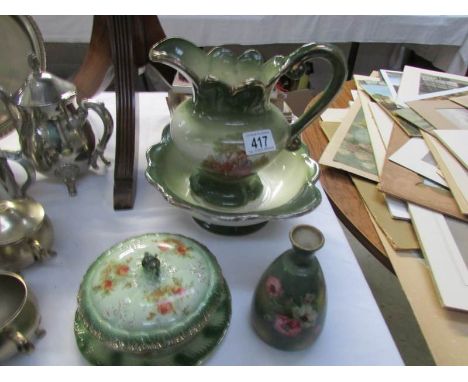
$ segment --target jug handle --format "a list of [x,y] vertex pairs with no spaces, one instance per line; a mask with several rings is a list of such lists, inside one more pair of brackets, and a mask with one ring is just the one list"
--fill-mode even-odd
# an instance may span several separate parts
[[85,99],[81,101],[81,105],[84,109],[88,110],[92,110],[96,112],[101,119],[104,127],[103,134],[91,156],[90,163],[93,168],[96,169],[98,168],[97,160],[98,156],[106,166],[110,166],[111,163],[104,156],[104,152],[107,145],[113,132],[113,119],[110,113],[104,105],[103,103],[91,100]]
[[299,117],[291,126],[290,137],[286,146],[289,150],[293,150],[297,149],[297,138],[312,120],[324,110],[333,99],[339,91],[347,76],[347,67],[343,56],[337,47],[332,45],[311,43],[301,47],[288,56],[281,69],[275,79],[276,82],[282,74],[299,72],[301,67],[308,61],[312,59],[322,59],[328,62],[331,66],[331,79],[324,90],[314,104]]
[[[14,151],[0,150],[0,157],[7,159],[12,160],[20,164],[24,169],[26,173],[26,180],[20,188],[19,191],[19,195],[13,195],[13,198],[20,197],[26,197],[26,191],[35,180],[36,178],[36,173],[35,169],[33,165],[29,159],[25,157],[21,151]],[[14,179],[13,172],[12,174]]]

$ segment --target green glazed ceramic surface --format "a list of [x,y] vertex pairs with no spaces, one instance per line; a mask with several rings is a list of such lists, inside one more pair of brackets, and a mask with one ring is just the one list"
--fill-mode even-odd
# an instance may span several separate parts
[[[151,357],[158,363],[163,358],[172,357],[211,325],[220,326],[211,322],[222,304],[226,304],[229,293],[217,261],[207,248],[193,240],[180,235],[160,233],[139,236],[124,241],[114,246],[101,255],[92,265],[85,275],[79,291],[75,331],[80,349],[89,349],[85,344],[89,342],[98,343],[107,350],[106,354],[115,353],[120,354],[119,358],[125,359],[128,353],[138,354],[151,353]],[[93,359],[94,355],[84,355],[89,359]],[[221,326],[226,327],[229,319]]]
[[198,365],[202,363],[208,358],[223,339],[229,327],[231,314],[231,298],[229,290],[225,284],[222,293],[222,299],[217,309],[212,315],[208,324],[197,335],[180,347],[176,347],[172,353],[162,353],[158,351],[150,352],[146,352],[139,354],[127,352],[115,351],[107,347],[97,338],[90,332],[80,313],[77,311],[75,318],[74,328],[77,344],[82,354],[91,364],[98,365],[127,365],[144,366],[148,365],[157,366],[189,366]]
[[[265,62],[258,51],[251,49],[237,57],[228,49],[219,46],[207,53],[188,41],[178,38],[170,38],[155,44],[148,55],[152,61],[170,66],[182,72],[193,83],[193,98],[183,102],[174,110],[170,126],[170,135],[180,159],[194,165],[189,182],[192,191],[201,199],[220,207],[238,208],[258,199],[262,193],[262,185],[257,176],[258,172],[267,166],[286,149],[292,149],[295,140],[312,119],[319,115],[338,92],[346,77],[346,63],[338,49],[330,45],[312,43],[304,45],[287,56],[276,56]],[[303,75],[305,61],[316,58],[329,61],[332,74],[329,83],[315,104],[290,126],[279,109],[270,102],[271,93],[280,77],[286,74],[295,77]]]
[[324,324],[326,313],[326,286],[320,265],[313,253],[323,245],[324,240],[320,231],[310,226],[302,225],[296,227],[291,231],[290,236],[293,247],[277,258],[264,273],[259,282],[254,295],[251,315],[253,327],[261,339],[270,345],[283,350],[300,350],[312,344],[321,332]]
[[255,232],[259,230],[268,223],[268,221],[244,226],[224,226],[210,223],[194,218],[194,220],[198,225],[207,230],[213,233],[230,236],[240,236],[250,234]]
[[266,222],[270,220],[289,218],[299,216],[309,212],[319,205],[321,198],[321,194],[314,184],[319,179],[319,166],[308,155],[307,149],[304,144],[296,151],[283,150],[273,162],[258,172],[263,188],[262,194],[255,200],[242,207],[232,208],[220,207],[209,203],[193,194],[190,187],[190,177],[194,170],[194,164],[188,161],[181,161],[179,151],[172,141],[167,126],[163,133],[161,142],[151,147],[147,153],[148,166],[146,172],[146,176],[149,182],[155,186],[171,204],[189,210],[193,217],[206,223],[226,228],[226,232],[217,233],[229,233],[229,227],[243,227]]

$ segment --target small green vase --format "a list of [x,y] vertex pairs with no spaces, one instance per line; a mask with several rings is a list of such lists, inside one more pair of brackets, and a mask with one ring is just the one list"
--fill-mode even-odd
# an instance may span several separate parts
[[318,229],[307,225],[300,225],[293,228],[290,233],[292,248],[286,251],[275,260],[264,273],[256,289],[253,301],[251,313],[252,324],[259,337],[270,345],[282,350],[301,350],[311,345],[320,334],[324,324],[326,313],[326,286],[320,264],[313,253],[324,245],[324,237]]

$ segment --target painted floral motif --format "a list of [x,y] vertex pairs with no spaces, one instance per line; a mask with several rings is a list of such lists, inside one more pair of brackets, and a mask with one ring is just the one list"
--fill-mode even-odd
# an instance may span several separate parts
[[158,312],[163,315],[169,314],[170,313],[174,311],[174,309],[172,303],[168,301],[164,301],[166,302],[162,302],[157,305]]
[[318,316],[318,312],[312,307],[313,306],[308,304],[304,304],[302,305],[293,307],[292,310],[293,317],[298,320],[299,320],[303,327],[307,328],[315,325]]
[[113,286],[113,281],[109,279],[105,279],[102,284],[102,288],[107,292],[110,292],[112,290]]
[[239,151],[219,153],[215,156],[211,155],[203,162],[202,166],[208,170],[212,172],[220,173],[225,176],[230,176],[239,177],[246,176],[252,173],[253,167],[253,162],[249,159],[244,150],[237,150]]
[[280,333],[286,336],[291,337],[297,336],[301,331],[301,322],[296,319],[292,319],[284,315],[277,315],[274,324],[274,328]]
[[176,286],[172,288],[171,292],[175,295],[182,295],[184,293],[185,289],[180,286]]
[[[184,297],[188,288],[192,287],[193,285],[188,286],[184,287],[181,280],[174,277],[170,283],[166,285],[160,286],[155,289],[145,296],[146,300],[155,304],[155,310],[150,312],[150,313],[146,319],[150,320],[154,319],[158,314],[160,315],[177,314],[176,307],[174,301]],[[183,308],[181,314],[189,314]]]
[[265,319],[272,322],[273,328],[279,333],[288,337],[294,337],[300,334],[302,330],[316,326],[319,315],[317,310],[319,302],[314,294],[308,293],[298,298],[293,298],[285,294],[280,278],[270,275],[265,281],[264,285],[266,293],[269,296],[270,312],[265,315]]
[[[87,297],[82,309],[91,313],[97,322],[127,331],[163,331],[171,328],[179,320],[188,320],[197,316],[200,304],[204,302],[205,294],[210,292],[216,280],[211,281],[211,268],[203,250],[196,242],[182,236],[165,234],[147,234],[116,245],[102,255],[88,271],[85,277],[86,284],[82,284],[80,294]],[[192,268],[206,273],[202,282],[197,278],[197,274],[192,273]]]
[[187,246],[180,240],[174,238],[170,238],[163,241],[158,240],[156,241],[158,249],[162,252],[164,253],[170,251],[174,254],[182,256],[185,256],[190,257],[190,251],[192,248]]
[[[208,171],[232,177],[243,177],[252,174],[256,168],[263,166],[268,162],[268,157],[265,155],[253,161],[247,155],[242,145],[233,144],[229,144],[222,142],[215,142],[213,148],[215,154],[207,157],[202,163],[202,167]],[[230,139],[234,141],[238,140],[240,136],[234,135],[229,135],[223,139]]]
[[281,281],[277,278],[273,276],[269,276],[266,281],[265,285],[268,295],[272,297],[278,297],[282,295],[283,291],[281,283]]
[[129,266],[125,264],[122,264],[118,266],[116,270],[117,275],[122,276],[123,276],[127,275],[129,270]]
[[185,289],[182,285],[182,281],[179,279],[174,277],[171,284],[160,286],[155,289],[145,296],[147,301],[153,301],[158,302],[162,299],[176,295],[176,296],[180,296],[185,293]]
[[100,282],[92,288],[93,290],[108,294],[113,291],[116,286],[122,283],[126,289],[132,286],[132,283],[128,281],[127,276],[130,270],[129,264],[130,260],[128,259],[124,262],[118,262],[112,261],[103,268],[100,275]]

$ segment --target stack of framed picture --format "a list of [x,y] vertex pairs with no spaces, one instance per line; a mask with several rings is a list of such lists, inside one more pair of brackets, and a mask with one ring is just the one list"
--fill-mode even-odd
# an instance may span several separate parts
[[431,271],[434,291],[442,307],[466,312],[468,322],[468,77],[438,72],[407,66],[402,72],[385,70],[354,78],[357,90],[352,103],[348,109],[330,109],[322,115],[321,127],[329,141],[320,159],[320,163],[348,172],[370,215],[373,222],[396,253],[408,252],[417,253],[427,264]]

